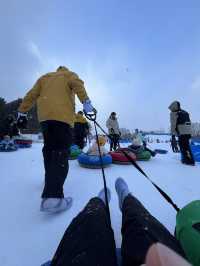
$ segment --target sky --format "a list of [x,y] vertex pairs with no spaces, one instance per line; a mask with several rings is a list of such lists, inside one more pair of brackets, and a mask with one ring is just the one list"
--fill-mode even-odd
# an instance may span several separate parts
[[[65,65],[80,76],[84,81],[89,96],[94,106],[98,111],[98,120],[105,128],[105,122],[112,110],[117,113],[120,126],[133,130],[137,128],[144,130],[169,128],[169,115],[168,106],[174,100],[178,100],[182,103],[182,107],[190,112],[192,121],[200,122],[200,20],[200,0],[170,0],[166,1],[156,0],[75,0],[28,0],[9,0],[1,2],[0,17],[0,31],[1,35],[0,48],[0,97],[4,97],[8,102],[24,96],[40,76],[50,71],[54,71],[60,65]],[[82,107],[78,103],[77,110]]]

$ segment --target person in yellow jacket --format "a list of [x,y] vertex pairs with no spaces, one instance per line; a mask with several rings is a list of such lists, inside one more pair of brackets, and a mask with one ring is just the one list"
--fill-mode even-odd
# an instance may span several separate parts
[[87,136],[89,132],[89,125],[86,119],[83,115],[83,113],[84,112],[80,111],[76,114],[74,126],[74,144],[78,145],[80,149],[83,149],[85,144],[85,139]]
[[48,73],[39,78],[31,90],[27,94],[23,100],[18,110],[18,120],[19,123],[36,102],[37,106],[38,118],[40,123],[44,139],[43,153],[45,173],[45,183],[42,195],[41,211],[52,212],[57,212],[65,210],[71,205],[72,201],[70,197],[64,199],[63,187],[68,171],[68,157],[69,149],[72,143],[72,129],[75,117],[75,95],[77,95],[79,99],[83,104],[83,108],[86,113],[94,111],[94,109],[89,99],[84,86],[84,82],[80,79],[76,73],[72,72],[62,65],[54,72]]

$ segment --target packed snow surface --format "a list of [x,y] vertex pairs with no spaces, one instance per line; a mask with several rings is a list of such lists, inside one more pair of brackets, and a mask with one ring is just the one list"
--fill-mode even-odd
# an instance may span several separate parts
[[[10,153],[0,153],[0,166],[1,170],[0,187],[1,209],[0,232],[1,245],[0,254],[0,265],[9,266],[38,266],[50,259],[51,259],[61,239],[66,228],[72,220],[86,204],[90,198],[96,196],[103,185],[102,179],[101,170],[80,168],[77,161],[70,161],[70,170],[64,186],[65,196],[72,196],[74,201],[72,207],[69,211],[56,215],[49,215],[39,212],[40,200],[44,182],[44,174],[42,154],[42,143],[34,143],[31,149],[23,149]],[[178,206],[182,207],[191,201],[199,199],[200,176],[199,175],[200,165],[198,164],[194,167],[184,165],[179,162],[180,155],[172,153],[170,149],[169,143],[154,143],[149,144],[151,148],[160,148],[169,150],[168,154],[164,155],[159,155],[147,162],[139,162],[139,164],[152,180],[171,196]],[[142,202],[147,209],[173,233],[175,225],[176,213],[173,208],[169,205],[155,189],[148,180],[131,165],[113,165],[105,170],[108,186],[111,190],[112,194],[110,205],[112,221],[117,246],[119,247],[121,243],[121,237],[120,233],[122,216],[119,210],[117,196],[114,187],[115,179],[120,176],[124,178],[128,184],[131,192]]]

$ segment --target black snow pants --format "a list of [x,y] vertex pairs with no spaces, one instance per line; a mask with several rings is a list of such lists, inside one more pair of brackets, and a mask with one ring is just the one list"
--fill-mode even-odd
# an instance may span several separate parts
[[119,148],[119,142],[120,136],[117,134],[110,134],[110,151],[114,150],[114,152],[117,148],[118,146]]
[[181,135],[178,137],[180,150],[182,158],[182,162],[185,163],[191,164],[195,164],[194,158],[191,150],[189,140],[190,142],[191,135]]
[[84,148],[85,144],[85,135],[77,135],[79,134],[75,135],[73,143],[77,145],[81,150]]
[[63,188],[64,183],[67,175],[69,166],[68,165],[68,161],[69,149],[71,145],[72,141],[72,136],[71,127],[67,124],[63,122],[52,120],[41,122],[41,126],[44,139],[43,153],[45,173],[45,184],[42,195],[42,198],[59,198],[64,197]]
[[[70,266],[74,265],[79,266],[117,266],[116,249],[113,231],[109,224],[106,207],[103,201],[98,198],[92,198],[84,209],[71,223],[67,229],[59,245],[52,261],[52,266]],[[164,244],[184,257],[184,254],[178,242],[161,223],[152,216],[136,198],[129,194],[124,201],[122,211],[122,245],[121,249],[122,261],[123,266],[138,266],[144,263],[147,252],[152,243],[159,242]]]

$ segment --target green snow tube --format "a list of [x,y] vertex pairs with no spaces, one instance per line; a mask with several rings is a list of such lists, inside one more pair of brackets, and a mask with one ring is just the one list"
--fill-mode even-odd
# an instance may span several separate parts
[[196,200],[187,205],[178,212],[176,218],[176,237],[179,241],[189,261],[195,266],[200,266],[200,200]]
[[70,148],[70,153],[69,158],[70,160],[74,160],[78,158],[78,157],[82,152],[80,148],[76,145],[72,145]]
[[143,151],[137,154],[136,155],[137,160],[142,161],[146,161],[150,160],[151,156],[150,152],[148,151]]

